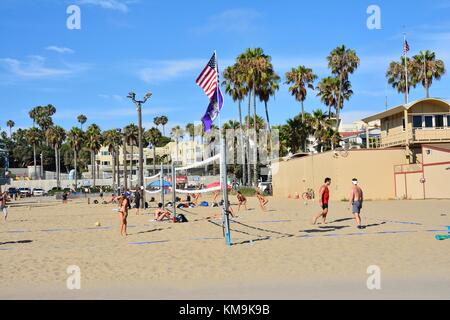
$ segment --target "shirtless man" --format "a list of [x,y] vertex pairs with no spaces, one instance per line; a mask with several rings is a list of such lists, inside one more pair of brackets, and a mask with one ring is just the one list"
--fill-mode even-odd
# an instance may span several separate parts
[[326,178],[323,185],[321,187],[319,191],[319,204],[322,210],[318,215],[313,218],[313,225],[317,224],[317,220],[321,217],[323,218],[323,224],[326,224],[326,219],[328,214],[329,208],[329,195],[330,197],[329,187],[331,184],[331,178]]
[[354,214],[358,229],[363,229],[363,227],[361,223],[361,219],[360,215],[364,199],[363,190],[359,187],[358,183],[359,184],[358,180],[356,178],[352,180],[353,186],[350,194],[349,201],[349,205],[348,209],[352,208],[352,213]]
[[246,204],[247,204],[247,200],[245,196],[239,191],[237,192],[238,208],[238,212],[239,212],[242,205],[244,206],[245,210],[248,210]]

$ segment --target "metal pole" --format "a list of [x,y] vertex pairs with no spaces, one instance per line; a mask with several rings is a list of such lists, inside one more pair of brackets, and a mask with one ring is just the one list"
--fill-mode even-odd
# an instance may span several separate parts
[[226,163],[227,159],[226,154],[226,137],[222,135],[221,144],[221,151],[220,166],[221,186],[223,190],[223,225],[225,230],[225,234],[226,244],[231,247],[230,223],[229,218],[228,186],[227,175],[227,167]]
[[173,207],[173,220],[175,223],[176,219],[176,201],[176,175],[175,168],[175,164],[172,160],[172,185],[173,203],[172,201]]
[[[145,186],[144,185],[144,177],[143,168],[144,164],[143,157],[143,142],[142,121],[142,107],[141,102],[137,102],[138,116],[138,125],[139,131],[138,135],[139,145],[139,187]],[[144,207],[145,201],[145,192],[142,193],[141,209],[145,208]]]
[[165,208],[164,191],[165,193],[164,184],[164,175],[163,164],[161,164],[160,173],[160,179],[161,197],[161,201],[159,201],[163,204],[163,208]]

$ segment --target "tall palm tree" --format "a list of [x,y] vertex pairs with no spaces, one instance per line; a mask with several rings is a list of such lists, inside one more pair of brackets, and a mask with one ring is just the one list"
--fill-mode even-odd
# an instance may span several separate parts
[[[238,68],[243,72],[244,82],[248,91],[248,120],[250,120],[251,99],[253,96],[253,106],[254,122],[256,119],[256,96],[261,85],[270,75],[273,70],[273,67],[271,61],[271,57],[265,54],[262,48],[249,48],[244,53],[239,55],[237,59]],[[257,171],[258,165],[256,160],[253,167],[253,176],[252,183],[255,187],[257,180]],[[249,134],[250,124],[248,121],[247,126],[247,137]],[[255,147],[254,152],[254,158],[257,159],[257,150]],[[250,173],[250,163],[248,162],[247,168]],[[256,122],[252,124],[256,129]],[[249,153],[247,158],[250,158]]]
[[[287,145],[294,154],[302,149],[307,138],[311,133],[311,129],[309,125],[308,121],[303,121],[300,115],[290,119],[288,119],[286,125],[282,127],[282,133],[286,140]],[[305,119],[307,117],[305,113]]]
[[436,53],[428,50],[424,51],[420,51],[418,55],[413,56],[412,60],[414,71],[413,75],[416,77],[416,82],[421,82],[426,92],[426,97],[430,98],[429,91],[434,79],[440,80],[442,76],[446,73],[445,65],[444,61],[436,59]]
[[344,105],[342,98],[343,94],[342,93],[347,82],[349,83],[349,76],[355,72],[359,66],[360,60],[355,51],[351,49],[347,49],[345,45],[341,45],[333,50],[327,58],[328,62],[328,65],[331,70],[332,74],[336,76],[339,80],[339,92],[337,104],[336,115],[337,120],[336,123],[336,129],[340,128],[339,127],[340,121],[340,112]]
[[187,132],[192,141],[196,140],[195,139],[195,133],[196,135],[195,129],[195,125],[192,123],[188,123],[185,128],[186,134]]
[[84,144],[85,134],[80,128],[74,127],[67,133],[67,140],[68,144],[72,150],[74,155],[74,159],[75,181],[75,191],[78,187],[78,155],[82,148]]
[[159,130],[159,126],[162,124],[161,121],[161,117],[157,116],[159,117],[155,117],[153,121],[153,122],[156,126]]
[[26,131],[26,138],[28,143],[33,146],[33,154],[34,174],[34,179],[37,180],[37,171],[36,164],[37,160],[36,153],[36,147],[42,140],[42,133],[38,128],[34,127]]
[[153,174],[156,175],[156,148],[161,139],[162,135],[162,134],[158,128],[152,128],[145,132],[144,136],[145,140],[151,144],[152,145],[153,153]]
[[60,164],[60,149],[63,143],[66,138],[66,133],[64,129],[62,127],[58,126],[51,126],[46,132],[47,139],[52,147],[54,148],[55,154],[55,163],[56,173],[57,187],[59,188],[61,187],[60,180],[60,171],[61,173]]
[[176,142],[176,157],[175,161],[179,162],[179,142],[184,136],[184,134],[182,128],[179,126],[174,126],[171,131],[171,135],[172,139]]
[[84,115],[82,114],[78,116],[77,119],[77,120],[80,124],[80,129],[83,130],[83,126],[87,121],[87,117]]
[[[417,77],[413,74],[415,73],[414,66],[410,58],[406,58],[402,56],[399,62],[395,61],[391,62],[386,73],[386,77],[390,85],[399,93],[403,93],[405,97],[405,103],[407,103],[407,98],[410,91],[413,86],[414,89],[417,85]],[[407,64],[408,78],[406,79],[406,75],[405,64]],[[406,89],[406,80],[407,80],[408,84],[408,89]]]
[[163,115],[163,116],[160,117],[160,123],[163,127],[163,136],[165,136],[165,127],[167,124],[169,120],[168,117]]
[[294,96],[297,101],[301,103],[301,109],[302,121],[305,122],[305,117],[304,102],[307,96],[307,88],[314,90],[314,83],[317,78],[317,74],[314,74],[313,70],[302,65],[300,67],[294,68],[289,72],[286,73],[286,84],[290,85],[289,90],[293,97]]
[[10,138],[12,138],[12,129],[15,125],[15,122],[12,120],[8,120],[6,123],[7,127],[9,128]]
[[134,124],[130,124],[124,128],[124,134],[126,135],[126,139],[127,145],[131,146],[131,156],[130,175],[130,180],[132,180],[134,163],[133,165],[134,159],[134,146],[138,146],[139,127]]
[[275,94],[279,89],[279,84],[280,78],[274,71],[270,71],[267,78],[262,81],[258,90],[258,95],[261,102],[264,102],[267,125],[267,131],[271,132],[271,128],[268,107],[268,103],[271,97],[276,95]]
[[99,126],[95,124],[91,124],[86,131],[86,139],[85,143],[86,147],[90,150],[91,156],[91,169],[93,181],[93,186],[96,187],[96,154],[100,151],[103,141],[101,130]]
[[244,76],[242,70],[240,70],[238,63],[225,69],[223,74],[224,80],[222,84],[225,85],[225,92],[231,97],[234,102],[238,101],[238,108],[240,128],[241,128],[240,135],[241,152],[242,174],[243,184],[246,185],[248,180],[247,179],[247,172],[245,162],[245,149],[243,128],[242,113],[241,104],[245,97],[248,93],[248,89],[244,83]]
[[108,151],[110,152],[112,160],[111,167],[112,165],[112,177],[113,189],[116,190],[118,185],[116,183],[116,162],[117,142],[119,138],[120,140],[120,136],[117,130],[113,129],[103,132],[103,138],[104,144],[107,148],[108,146]]

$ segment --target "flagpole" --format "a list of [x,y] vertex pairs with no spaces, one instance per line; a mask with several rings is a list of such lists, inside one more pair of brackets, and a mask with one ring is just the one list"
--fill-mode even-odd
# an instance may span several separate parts
[[406,97],[406,104],[410,103],[409,102],[409,92],[408,87],[409,89],[408,76],[408,72],[407,55],[408,51],[407,50],[406,33],[404,33],[404,51],[405,69],[405,83],[406,89],[405,87]]

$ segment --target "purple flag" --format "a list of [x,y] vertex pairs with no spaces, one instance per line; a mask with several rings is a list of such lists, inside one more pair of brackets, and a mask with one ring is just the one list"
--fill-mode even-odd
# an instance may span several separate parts
[[223,96],[219,87],[210,101],[210,103],[206,112],[202,119],[203,124],[205,133],[206,132],[210,132],[212,128],[212,125],[214,121],[217,117],[223,106]]

